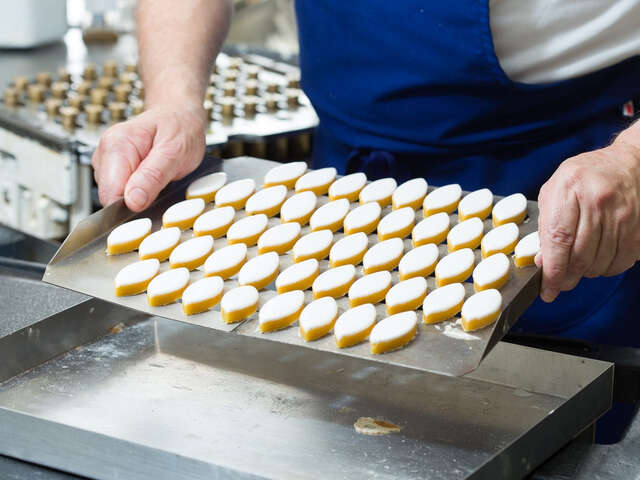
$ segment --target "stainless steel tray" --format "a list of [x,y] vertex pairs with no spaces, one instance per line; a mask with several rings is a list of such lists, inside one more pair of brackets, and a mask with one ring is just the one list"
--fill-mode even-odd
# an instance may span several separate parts
[[[406,348],[383,355],[370,355],[367,343],[345,349],[337,349],[331,336],[314,342],[302,342],[296,328],[289,328],[275,333],[259,334],[256,328],[256,315],[239,325],[227,325],[221,320],[218,307],[206,313],[187,317],[182,313],[180,303],[161,307],[148,307],[145,295],[130,297],[115,297],[112,283],[116,273],[125,265],[137,259],[136,253],[114,256],[105,256],[106,235],[117,225],[138,216],[148,216],[154,220],[154,229],[159,228],[161,215],[168,206],[184,198],[184,188],[193,177],[207,172],[199,172],[182,182],[176,184],[151,207],[140,215],[134,215],[119,202],[96,213],[79,224],[66,240],[47,268],[43,279],[48,282],[151,314],[211,328],[320,350],[449,375],[462,375],[475,369],[483,358],[516,321],[539,293],[540,270],[535,267],[518,269],[512,266],[508,283],[501,291],[503,295],[503,311],[498,321],[491,326],[471,334],[464,333],[458,323],[451,321],[435,325],[421,325],[418,337]],[[231,180],[252,176],[261,185],[263,175],[277,163],[246,157],[240,157],[223,161],[221,167]],[[527,221],[519,227],[521,236],[537,229],[537,207],[535,202],[529,202]],[[276,293],[272,284],[261,295],[260,306]],[[290,265],[290,254],[281,257],[281,270]],[[348,309],[348,300],[344,298],[338,301],[341,311]],[[379,319],[384,318],[384,305],[378,304],[377,309]],[[235,286],[235,279],[225,282],[225,291]],[[225,239],[217,239],[214,248],[219,248],[225,244]],[[434,277],[428,277],[429,289],[435,288]],[[249,257],[256,256],[256,246],[249,249]],[[192,280],[199,278],[202,272],[192,272]],[[465,284],[470,295],[473,291],[472,283]],[[327,268],[327,261],[322,261],[321,272]],[[408,238],[405,242],[405,250],[411,247]],[[446,252],[446,246],[440,245],[442,255]],[[277,224],[279,219],[270,219],[271,224]],[[371,235],[370,243],[376,242],[375,235]],[[488,219],[485,231],[492,227]],[[191,232],[184,232],[185,239]],[[359,266],[358,276],[363,275]],[[305,226],[302,235],[309,230]],[[394,272],[394,284],[398,278]],[[457,221],[454,214],[452,224]],[[343,235],[337,233],[336,240]],[[167,268],[166,262],[161,268]]]
[[[87,345],[76,348],[38,367],[31,358],[22,359],[21,375],[9,379],[4,365],[12,350],[2,349],[0,355],[0,450],[3,454],[98,479],[322,478],[516,478],[524,476],[602,414],[610,406],[613,366],[609,364],[499,342],[476,371],[458,379],[217,331],[157,317],[144,317],[137,322],[124,309],[104,303],[98,318],[87,305],[91,300],[40,322],[36,328],[48,335],[23,335],[24,349],[51,347],[61,353],[73,346],[59,343],[81,325],[99,332],[105,325],[131,321],[130,325]],[[361,416],[384,419],[402,427],[399,433],[383,436],[358,435],[352,424]]]

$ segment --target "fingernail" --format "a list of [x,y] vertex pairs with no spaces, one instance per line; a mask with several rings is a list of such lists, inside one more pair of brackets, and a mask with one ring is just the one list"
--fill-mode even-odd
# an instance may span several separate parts
[[534,260],[534,262],[536,266],[540,267],[542,262],[542,260],[541,253],[539,252],[535,255]]
[[554,290],[546,288],[543,288],[540,295],[543,301],[547,303],[551,303],[556,297],[558,293]]
[[134,188],[128,192],[127,197],[127,203],[134,207],[140,209],[144,207],[147,203],[148,197],[145,191],[140,188]]

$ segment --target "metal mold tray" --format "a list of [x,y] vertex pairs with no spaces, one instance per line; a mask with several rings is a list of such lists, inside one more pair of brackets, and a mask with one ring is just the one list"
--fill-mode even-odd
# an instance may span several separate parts
[[[607,410],[611,400],[613,365],[499,342],[476,371],[466,377],[454,378],[237,335],[230,335],[157,317],[143,317],[123,329],[37,366],[23,360],[21,375],[9,379],[4,366],[0,370],[0,432],[0,453],[97,479],[312,478],[515,478],[524,476]],[[57,329],[61,338],[83,320],[88,330],[99,325],[82,304],[58,315],[50,328],[44,320],[38,327]],[[402,427],[399,433],[383,436],[358,435],[352,425],[361,416],[383,418]],[[99,320],[104,324],[127,320],[127,311],[106,303]],[[4,349],[0,353],[0,366],[11,353]],[[34,345],[51,337],[29,337]],[[59,344],[59,354],[73,347]]]
[[[199,172],[176,184],[151,207],[140,215],[131,214],[120,202],[96,213],[79,224],[66,240],[47,268],[44,280],[51,283],[154,315],[162,316],[183,322],[265,339],[361,358],[454,376],[466,374],[476,368],[482,359],[515,322],[539,293],[540,270],[535,267],[520,268],[511,267],[510,280],[501,291],[503,295],[503,311],[498,321],[491,326],[467,335],[455,321],[434,325],[421,324],[418,336],[407,348],[381,355],[370,355],[367,343],[345,349],[338,349],[330,336],[315,342],[302,342],[295,327],[264,335],[257,332],[255,315],[241,324],[227,325],[222,321],[217,307],[209,312],[187,317],[183,314],[179,303],[161,307],[148,307],[145,295],[129,297],[115,297],[112,283],[116,273],[125,265],[138,259],[136,253],[114,256],[105,256],[105,237],[115,226],[134,217],[149,216],[154,222],[154,229],[159,228],[162,214],[167,207],[184,198],[184,188],[189,181],[205,172]],[[222,161],[222,168],[232,180],[251,176],[260,184],[265,173],[277,163],[246,157]],[[529,202],[528,220],[520,226],[521,236],[537,229],[537,207],[535,202]],[[261,293],[260,306],[276,293],[272,284]],[[290,255],[282,255],[280,267],[281,271],[291,264]],[[342,298],[338,302],[341,311],[348,309],[348,299]],[[379,319],[385,316],[384,305],[378,304],[377,309]],[[225,282],[225,291],[237,285],[234,279]],[[225,246],[225,238],[215,240],[215,249]],[[192,275],[192,281],[202,276],[202,272],[196,270]],[[430,290],[436,287],[432,276],[428,280]],[[249,257],[257,255],[255,246],[249,249]],[[468,294],[473,292],[472,283],[466,283]],[[329,266],[326,260],[320,266],[322,272]],[[270,225],[278,224],[279,219],[272,217]],[[362,267],[357,267],[358,276],[362,276]],[[490,228],[490,220],[486,220],[485,230]],[[370,235],[370,244],[375,242],[375,235]],[[446,246],[441,245],[441,255],[446,252]],[[404,250],[411,248],[407,238]],[[397,279],[397,272],[393,272],[394,284]],[[184,238],[191,236],[190,232],[184,232]],[[164,263],[160,268],[165,270],[169,266]],[[308,231],[308,226],[303,228],[302,235]],[[306,292],[309,301],[312,292]],[[336,240],[342,237],[340,233],[335,236]],[[320,199],[327,202],[326,196]]]

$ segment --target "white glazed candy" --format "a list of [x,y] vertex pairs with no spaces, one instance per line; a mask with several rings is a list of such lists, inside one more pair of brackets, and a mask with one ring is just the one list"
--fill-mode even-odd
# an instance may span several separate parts
[[156,258],[161,261],[167,260],[172,250],[178,245],[182,233],[178,227],[169,227],[171,228],[162,229],[152,233],[143,240],[140,244],[138,251],[140,259]]
[[522,267],[534,264],[534,259],[540,248],[540,241],[538,232],[535,231],[522,238],[515,246],[515,251],[514,262],[517,267]]
[[381,219],[377,227],[378,239],[383,240],[396,237],[403,238],[410,234],[414,225],[415,219],[415,212],[413,208],[409,207],[404,207],[393,211],[392,211]]
[[199,178],[192,182],[186,189],[186,199],[197,198],[201,198],[206,202],[212,202],[216,193],[227,181],[227,175],[223,172],[217,172]]
[[206,260],[204,264],[204,272],[206,276],[219,276],[225,279],[235,275],[240,269],[246,260],[247,254],[247,246],[243,243],[239,243],[224,247],[212,253]]
[[195,221],[193,227],[194,236],[210,235],[216,238],[218,238],[225,235],[233,221],[235,213],[234,207],[225,206],[224,207],[216,208],[200,215]]
[[365,253],[363,260],[364,273],[372,273],[381,270],[393,270],[398,264],[403,254],[404,246],[402,239],[398,238],[392,238],[376,244]]
[[459,184],[450,184],[438,188],[429,193],[425,198],[423,204],[423,209],[425,217],[441,212],[450,213],[456,209],[461,197],[462,191]]
[[238,275],[238,281],[239,285],[251,285],[260,290],[276,279],[279,267],[279,257],[277,253],[273,252],[269,252],[255,257],[246,262],[242,267]]
[[232,206],[235,210],[243,208],[248,198],[255,192],[256,186],[255,181],[249,177],[245,179],[237,180],[227,184],[218,190],[218,191],[215,195],[215,202],[216,206]]
[[399,276],[400,280],[406,280],[415,277],[424,277],[429,275],[434,272],[439,255],[439,251],[437,245],[431,243],[417,247],[407,252],[401,259],[398,266]]
[[371,304],[363,304],[346,311],[339,316],[334,327],[334,334],[337,346],[342,348],[357,344],[366,339],[375,324],[376,314],[375,307]]
[[450,226],[450,219],[448,214],[444,212],[440,212],[425,218],[414,227],[412,233],[412,240],[414,247],[430,243],[438,244],[445,240]]
[[170,255],[169,260],[171,268],[187,267],[191,271],[203,264],[207,256],[209,256],[213,249],[213,238],[210,236],[203,236],[189,239],[174,248]]
[[454,226],[449,232],[447,236],[448,250],[451,252],[464,248],[470,248],[474,249],[479,246],[483,235],[484,227],[482,220],[476,217],[472,217]]
[[415,277],[400,282],[393,286],[386,295],[385,300],[387,314],[393,314],[407,310],[416,310],[423,302],[427,292],[427,283],[424,277]]
[[297,180],[295,186],[296,192],[312,191],[317,195],[323,195],[327,192],[331,183],[333,183],[336,178],[337,172],[334,167],[328,167],[315,170],[309,171]]
[[423,304],[423,314],[424,322],[428,324],[435,323],[445,320],[452,317],[458,313],[462,307],[465,296],[465,289],[462,283],[454,283],[435,289],[427,295]]
[[368,246],[368,238],[366,234],[362,232],[361,232],[345,236],[334,244],[331,248],[329,256],[331,266],[334,267],[349,263],[356,265],[361,262]]
[[354,282],[349,289],[348,295],[351,308],[365,303],[378,303],[382,301],[391,286],[391,274],[387,271],[379,271],[363,276]]
[[175,204],[168,208],[164,213],[162,219],[163,226],[166,228],[176,226],[183,230],[191,227],[196,219],[203,211],[205,207],[205,203],[203,199],[199,198],[195,198],[182,201]]
[[308,222],[317,205],[317,197],[312,191],[306,191],[294,195],[287,199],[282,206],[280,213],[280,216],[282,223],[293,222],[297,222],[304,226]]
[[292,290],[305,290],[311,287],[312,284],[319,272],[319,264],[317,260],[313,258],[301,262],[295,263],[288,267],[278,275],[275,283],[278,293],[283,293]]
[[207,310],[216,304],[223,292],[224,283],[221,277],[215,276],[213,277],[205,277],[189,285],[184,291],[182,295],[182,304],[183,310],[187,315],[192,314]]
[[481,261],[475,268],[473,272],[473,278],[475,290],[480,291],[492,288],[499,289],[508,281],[510,264],[506,255],[502,253],[497,253]]
[[152,278],[156,276],[158,272],[160,263],[157,259],[148,259],[135,262],[124,267],[117,274],[114,281],[116,296],[120,296],[131,295],[143,292]]
[[310,225],[311,231],[315,231],[324,229],[328,229],[334,232],[343,227],[343,221],[349,210],[350,204],[347,199],[340,199],[338,200],[332,201],[318,208],[312,215],[310,219]]
[[250,246],[256,243],[260,235],[266,230],[268,222],[268,217],[263,214],[258,214],[242,218],[231,225],[227,232],[227,243],[231,244],[238,243],[245,243]]
[[487,257],[495,253],[501,252],[509,255],[513,250],[518,240],[519,232],[518,226],[514,223],[508,223],[499,226],[489,231],[482,239],[481,246],[482,256]]
[[189,270],[186,268],[176,268],[161,273],[152,279],[147,288],[147,295],[148,301],[151,306],[155,306],[162,305],[173,302],[179,298],[189,282]]
[[291,162],[276,166],[268,171],[264,178],[264,186],[266,187],[276,185],[284,185],[288,188],[292,188],[298,178],[299,178],[306,172],[307,168],[306,162],[301,161],[297,162]]
[[221,301],[221,311],[223,319],[226,323],[234,323],[245,319],[256,311],[259,298],[258,290],[254,286],[247,285],[233,289],[225,293]]
[[493,208],[492,217],[494,226],[497,226],[512,222],[518,224],[525,220],[527,208],[527,201],[525,196],[519,192],[506,197],[497,202]]
[[379,203],[382,208],[391,202],[392,195],[398,185],[394,178],[384,178],[374,181],[363,188],[359,195],[359,200],[360,204],[363,204],[375,201]]
[[488,216],[491,211],[493,200],[493,194],[489,189],[483,188],[467,194],[460,202],[458,206],[458,213],[460,220],[465,220],[476,216],[482,220]]
[[367,180],[366,175],[361,171],[341,177],[332,183],[329,189],[329,199],[334,200],[341,198],[346,198],[351,202],[355,201],[358,197],[358,195],[365,185]]
[[371,353],[376,354],[387,352],[402,347],[412,340],[417,332],[417,314],[413,311],[404,311],[390,316],[382,320],[374,326],[370,333],[369,340],[371,347]]
[[142,218],[133,220],[120,225],[112,230],[107,239],[107,254],[118,254],[127,252],[137,249],[145,237],[151,233],[152,225],[151,219],[147,218]]
[[456,283],[464,281],[471,275],[475,260],[474,251],[468,248],[463,248],[447,255],[440,260],[435,268],[436,282],[439,287],[450,283]]
[[300,290],[296,290],[283,293],[269,299],[261,308],[258,317],[259,327],[262,332],[272,331],[287,327],[292,323],[296,321],[304,306],[304,293]]
[[397,209],[405,207],[410,207],[415,210],[419,208],[427,192],[428,184],[424,178],[414,178],[403,183],[393,192],[392,199],[392,204],[394,209]]
[[299,224],[295,222],[288,223],[277,225],[267,230],[259,237],[257,245],[259,253],[265,253],[270,251],[274,251],[279,254],[283,254],[290,250],[299,237],[301,228]]
[[314,298],[319,298],[325,296],[330,296],[336,298],[342,297],[347,294],[349,288],[355,279],[355,266],[348,264],[338,267],[329,269],[318,276],[313,282],[312,287]]
[[262,213],[266,214],[268,216],[276,215],[279,211],[286,198],[287,192],[287,188],[283,185],[275,185],[277,186],[267,187],[254,193],[246,202],[245,209],[247,215],[252,215]]
[[329,255],[330,249],[333,239],[333,233],[329,230],[320,230],[318,231],[312,232],[302,237],[294,244],[293,251],[293,258],[294,262],[297,262],[305,260],[309,258],[315,258],[320,261]]
[[350,211],[344,219],[344,230],[345,234],[351,234],[361,232],[368,234],[372,232],[376,227],[380,219],[382,209],[377,202],[371,202],[360,206]]
[[461,314],[462,326],[465,331],[471,331],[483,328],[494,322],[499,316],[502,304],[502,297],[499,291],[495,289],[489,289],[477,293],[468,298],[463,304]]
[[298,319],[300,334],[304,341],[311,341],[319,338],[329,333],[337,319],[338,311],[338,307],[336,301],[331,297],[322,297],[308,304],[302,311]]

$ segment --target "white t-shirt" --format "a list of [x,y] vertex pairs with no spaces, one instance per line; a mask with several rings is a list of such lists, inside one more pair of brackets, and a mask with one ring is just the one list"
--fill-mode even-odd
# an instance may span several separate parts
[[640,53],[640,0],[489,0],[491,29],[496,53],[502,68],[512,80],[528,83],[546,83],[576,77],[605,68]]

